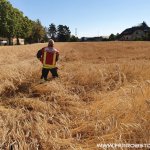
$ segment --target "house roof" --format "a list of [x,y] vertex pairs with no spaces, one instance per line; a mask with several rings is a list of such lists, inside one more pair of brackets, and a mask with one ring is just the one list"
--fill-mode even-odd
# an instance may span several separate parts
[[148,27],[148,25],[144,22],[142,23],[138,26],[132,27],[125,30],[120,34],[123,35],[129,35],[133,33],[138,30],[146,31],[150,31],[150,27]]

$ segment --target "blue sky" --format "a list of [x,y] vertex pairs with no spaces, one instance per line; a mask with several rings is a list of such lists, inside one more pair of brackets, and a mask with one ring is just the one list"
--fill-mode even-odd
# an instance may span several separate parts
[[19,9],[28,17],[33,20],[40,19],[42,25],[48,27],[50,23],[54,23],[57,27],[57,25],[61,24],[69,26],[72,34],[75,34],[75,28],[77,28],[77,33],[78,37],[87,36],[102,36],[100,35],[106,36],[112,33],[117,34],[115,33],[120,33],[125,29],[129,27],[137,25],[145,21],[150,27],[150,0],[9,0],[11,4],[15,7]]

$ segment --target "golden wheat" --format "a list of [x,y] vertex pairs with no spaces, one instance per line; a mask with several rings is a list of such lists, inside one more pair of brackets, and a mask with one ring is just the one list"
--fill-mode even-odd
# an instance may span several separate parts
[[0,133],[0,149],[31,150],[82,150],[94,150],[98,149],[95,145],[106,143],[150,143],[150,78],[150,54],[149,50],[150,42],[94,42],[90,43],[86,43],[56,43],[56,47],[60,50],[60,59],[58,63],[60,79],[52,80],[43,84],[38,84],[40,77],[42,64],[36,58],[36,51],[47,44],[36,44],[21,46],[1,46],[0,49]]

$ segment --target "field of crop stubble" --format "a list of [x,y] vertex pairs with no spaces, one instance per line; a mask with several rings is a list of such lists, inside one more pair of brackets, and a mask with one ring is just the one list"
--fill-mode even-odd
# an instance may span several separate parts
[[12,148],[16,150],[92,150],[97,150],[96,144],[119,143],[150,143],[150,42],[108,42],[90,43],[86,43],[56,43],[56,48],[60,49],[60,59],[58,63],[60,78],[55,80],[49,81],[43,84],[38,84],[41,73],[41,64],[36,58],[36,51],[47,44],[36,44],[21,46],[1,46],[0,49],[0,149],[5,149]]

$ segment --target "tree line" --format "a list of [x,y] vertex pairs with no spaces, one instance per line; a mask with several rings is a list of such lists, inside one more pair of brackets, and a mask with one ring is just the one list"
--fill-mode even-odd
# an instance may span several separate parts
[[29,43],[29,44],[33,43],[46,42],[48,41],[48,38],[52,38],[57,41],[64,41],[62,42],[69,41],[76,41],[77,39],[76,37],[71,35],[71,32],[68,26],[64,25],[58,25],[56,28],[55,24],[51,23],[49,26],[49,28],[44,27],[41,23],[39,19],[38,19],[35,21],[34,21],[30,19],[26,16],[24,16],[23,12],[18,9],[13,7],[11,3],[7,0],[0,0],[0,37],[7,38],[9,42],[10,46],[12,43],[12,39],[15,38],[17,39],[17,44],[19,44],[19,38],[21,38],[25,39],[25,43]]
[[68,26],[64,25],[59,25],[57,26],[53,23],[52,22],[49,26],[48,30],[48,34],[51,38],[55,40],[56,41],[67,42],[71,41],[69,42],[75,42],[79,40],[78,37],[77,37],[73,35],[71,35],[71,32]]

